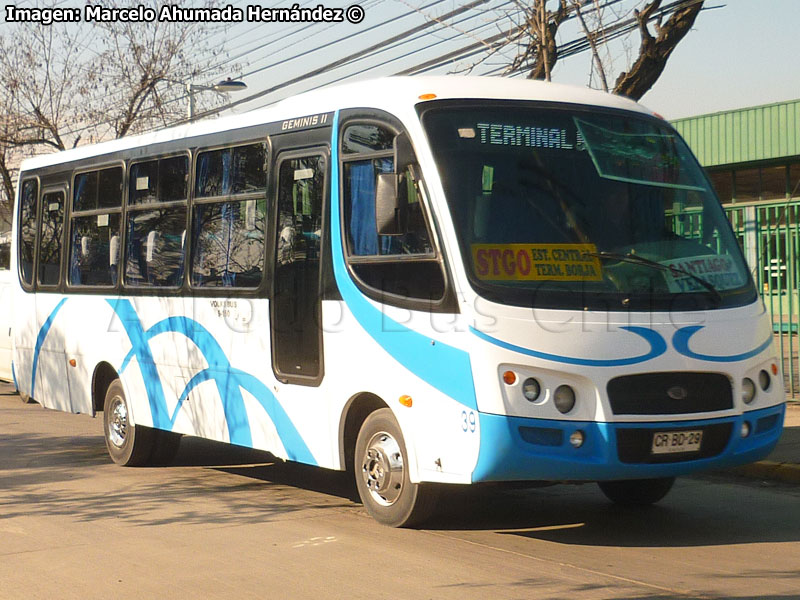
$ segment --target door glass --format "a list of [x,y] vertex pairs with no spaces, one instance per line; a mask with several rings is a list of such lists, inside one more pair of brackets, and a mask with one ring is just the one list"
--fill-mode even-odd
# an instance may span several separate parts
[[284,376],[317,377],[320,373],[321,332],[320,327],[320,256],[325,165],[322,155],[283,160],[279,167],[278,205],[273,308],[273,339],[276,370]]
[[39,240],[39,261],[38,282],[42,285],[58,285],[60,278],[60,268],[62,245],[62,237],[64,214],[64,195],[62,191],[43,194],[42,202],[42,211],[41,234]]

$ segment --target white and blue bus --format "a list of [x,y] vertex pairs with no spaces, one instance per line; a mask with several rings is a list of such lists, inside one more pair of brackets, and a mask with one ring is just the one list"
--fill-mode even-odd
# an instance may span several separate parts
[[518,80],[443,77],[389,79],[319,90],[247,114],[203,122],[30,159],[21,168],[14,225],[15,377],[19,391],[50,408],[94,415],[102,411],[108,452],[122,466],[164,462],[182,433],[264,450],[279,458],[337,470],[352,469],[364,507],[380,522],[397,526],[421,522],[447,484],[491,482],[598,482],[605,495],[619,503],[648,504],[662,499],[678,475],[756,461],[769,453],[781,434],[785,405],[771,327],[736,239],[701,167],[670,125],[633,101],[589,90]]
[[12,315],[11,306],[12,284],[13,279],[10,268],[11,235],[9,231],[0,233],[0,380],[12,381],[12,372],[11,368],[12,362]]

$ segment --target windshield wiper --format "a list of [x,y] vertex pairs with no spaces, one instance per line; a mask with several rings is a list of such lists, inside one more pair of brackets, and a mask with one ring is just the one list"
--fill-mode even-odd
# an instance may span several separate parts
[[699,284],[708,291],[718,304],[722,302],[722,297],[718,290],[709,282],[694,274],[684,269],[678,267],[665,265],[655,261],[630,253],[620,253],[602,251],[585,253],[586,255],[598,258],[602,260],[615,260],[628,263],[642,265],[675,275],[680,275],[688,277]]

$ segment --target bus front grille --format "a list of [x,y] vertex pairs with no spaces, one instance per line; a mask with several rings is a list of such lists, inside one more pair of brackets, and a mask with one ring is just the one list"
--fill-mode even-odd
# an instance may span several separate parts
[[609,381],[607,388],[608,396],[613,414],[622,415],[690,414],[733,409],[733,395],[730,380],[725,375],[713,373],[681,372],[642,373],[641,374],[617,377]]

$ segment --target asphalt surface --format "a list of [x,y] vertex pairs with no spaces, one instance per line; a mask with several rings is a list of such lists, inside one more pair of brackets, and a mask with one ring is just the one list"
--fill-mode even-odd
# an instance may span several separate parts
[[[776,447],[765,460],[729,470],[735,475],[770,481],[778,481],[787,483],[800,484],[800,401],[794,400],[788,400],[783,433]],[[6,396],[14,393],[13,385],[0,379],[0,395]]]
[[564,485],[527,490],[465,485],[442,498],[435,517],[420,530],[395,530],[375,523],[357,501],[350,475],[273,460],[268,454],[187,437],[170,467],[120,468],[111,462],[104,447],[101,419],[46,410],[0,390],[0,599],[121,600],[202,598],[206,600],[250,599],[479,600],[565,599],[596,600],[797,600],[800,582],[800,485],[762,482],[729,474],[679,478],[673,491],[658,505],[642,510],[623,509],[608,502],[595,485]]

